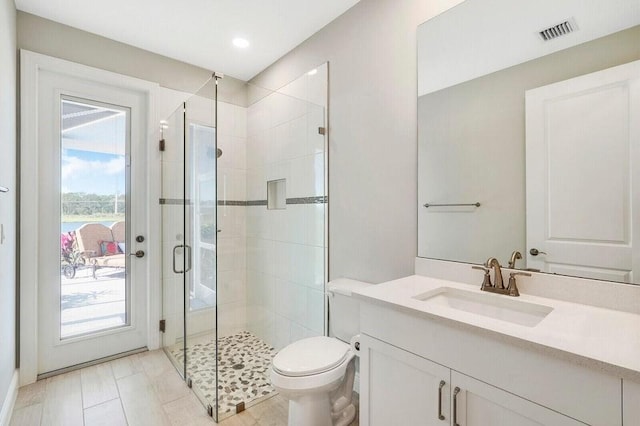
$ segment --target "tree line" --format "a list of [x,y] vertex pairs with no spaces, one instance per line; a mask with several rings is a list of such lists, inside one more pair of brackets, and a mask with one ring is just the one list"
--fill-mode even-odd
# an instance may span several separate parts
[[113,194],[109,195],[91,194],[83,192],[62,193],[62,215],[85,215],[108,214],[117,214],[125,212],[125,194],[121,194],[117,195]]

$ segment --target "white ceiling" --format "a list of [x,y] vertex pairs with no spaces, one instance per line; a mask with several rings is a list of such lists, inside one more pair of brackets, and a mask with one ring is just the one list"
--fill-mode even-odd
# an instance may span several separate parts
[[[214,71],[218,71],[247,81],[357,3],[359,0],[144,0],[16,0],[16,6],[20,10],[112,39]],[[231,42],[236,36],[250,40],[251,46],[243,50],[234,47]]]
[[[582,43],[640,24],[640,0],[467,0],[459,5],[431,19],[418,27],[418,90],[421,95],[457,84]],[[580,30],[545,43],[538,35],[539,31],[562,22],[569,18],[574,18]]]

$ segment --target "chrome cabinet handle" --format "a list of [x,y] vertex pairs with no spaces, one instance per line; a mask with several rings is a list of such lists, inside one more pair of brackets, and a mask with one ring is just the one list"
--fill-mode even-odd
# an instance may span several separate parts
[[457,421],[457,397],[458,393],[462,390],[458,387],[455,387],[453,394],[453,422],[454,426],[460,426]]
[[438,419],[441,420],[445,420],[445,416],[442,413],[442,390],[445,385],[446,384],[444,380],[439,381],[438,398]]

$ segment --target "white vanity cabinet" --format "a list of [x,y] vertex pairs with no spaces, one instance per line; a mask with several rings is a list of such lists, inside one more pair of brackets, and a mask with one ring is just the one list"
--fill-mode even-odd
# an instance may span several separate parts
[[519,426],[550,425],[559,426],[584,425],[582,423],[502,390],[364,334],[360,340],[361,373],[360,400],[360,424],[372,426],[381,425],[402,425]]
[[[494,426],[563,425],[622,426],[623,422],[621,377],[584,365],[580,358],[570,354],[549,354],[547,350],[524,340],[509,340],[486,330],[433,316],[426,316],[381,304],[362,302],[360,312],[361,323],[360,366],[360,425],[453,425],[454,389],[460,388],[455,397],[457,422],[461,426]],[[640,424],[634,405],[640,405],[640,389],[632,383],[625,404],[631,405],[623,426]],[[438,418],[438,404],[441,399],[443,419]],[[445,381],[440,399],[438,393],[440,381]]]

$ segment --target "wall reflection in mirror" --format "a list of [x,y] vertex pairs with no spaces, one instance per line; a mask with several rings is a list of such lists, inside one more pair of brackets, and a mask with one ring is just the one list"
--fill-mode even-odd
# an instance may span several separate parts
[[640,3],[636,0],[562,0],[517,1],[509,0],[468,0],[418,27],[418,231],[418,256],[423,257],[480,264],[493,255],[506,265],[515,249],[523,254],[515,266],[553,273],[629,283],[640,283],[640,91]]

